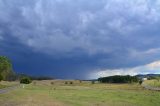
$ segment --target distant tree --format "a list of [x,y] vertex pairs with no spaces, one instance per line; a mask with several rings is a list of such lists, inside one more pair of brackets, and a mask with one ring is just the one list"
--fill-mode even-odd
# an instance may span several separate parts
[[128,75],[124,76],[117,75],[113,76],[105,77],[98,78],[98,81],[102,83],[127,83],[138,82],[138,77],[134,76],[130,76]]
[[30,78],[29,77],[25,77],[21,79],[20,78],[20,83],[25,84],[30,84],[32,82]]

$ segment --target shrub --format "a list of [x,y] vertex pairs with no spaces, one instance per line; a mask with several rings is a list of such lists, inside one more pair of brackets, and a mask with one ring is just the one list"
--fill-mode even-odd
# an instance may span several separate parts
[[71,84],[73,84],[72,80],[70,83]]
[[51,82],[51,85],[54,85],[54,82]]
[[27,84],[28,84],[32,82],[30,78],[28,77],[23,77],[25,78],[21,78],[20,83]]

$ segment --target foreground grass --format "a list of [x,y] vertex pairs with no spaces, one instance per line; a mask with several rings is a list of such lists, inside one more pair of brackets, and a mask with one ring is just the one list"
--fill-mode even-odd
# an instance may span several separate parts
[[159,100],[160,98],[160,92],[151,91],[145,90],[140,86],[136,84],[92,84],[88,82],[69,84],[58,83],[56,82],[52,85],[51,86],[50,81],[44,82],[46,81],[42,81],[38,82],[37,80],[36,84],[25,85],[24,89],[21,87],[16,90],[10,92],[6,94],[0,94],[0,102],[1,106],[159,106],[160,102]]

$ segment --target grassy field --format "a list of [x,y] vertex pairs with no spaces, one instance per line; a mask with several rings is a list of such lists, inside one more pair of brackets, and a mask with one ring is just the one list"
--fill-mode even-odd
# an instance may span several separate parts
[[80,83],[79,81],[73,81],[72,80],[73,84],[70,84],[71,81],[66,82],[69,84],[65,84],[66,81],[60,80],[61,81],[56,80],[54,81],[35,81],[31,84],[27,85],[23,88],[23,84],[17,89],[9,92],[5,94],[0,94],[0,102],[1,106],[159,106],[160,102],[160,92],[146,90],[141,87],[140,85],[136,84],[101,84],[97,83],[95,84],[91,84],[91,82],[84,82]]

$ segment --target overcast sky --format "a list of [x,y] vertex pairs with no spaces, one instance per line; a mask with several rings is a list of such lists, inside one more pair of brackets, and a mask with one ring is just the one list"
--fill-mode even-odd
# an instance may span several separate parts
[[14,70],[19,73],[24,73],[34,75],[46,75],[53,76],[57,78],[76,78],[85,79],[118,74],[130,74],[130,75],[150,73],[160,73],[160,4],[160,0],[0,0],[0,55],[8,56],[12,61],[14,66]]

